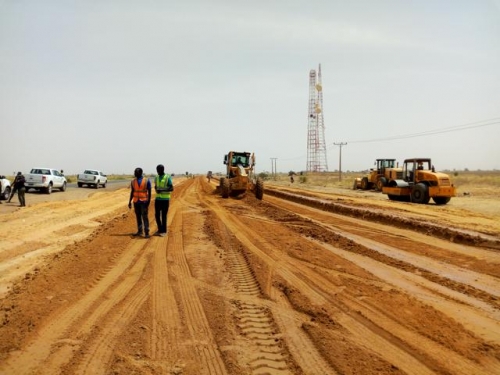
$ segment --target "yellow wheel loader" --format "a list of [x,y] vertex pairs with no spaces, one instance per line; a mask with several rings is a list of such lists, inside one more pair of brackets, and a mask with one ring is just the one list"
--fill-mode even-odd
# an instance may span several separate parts
[[240,196],[244,194],[248,191],[253,191],[257,199],[262,200],[264,192],[264,183],[262,178],[256,176],[254,171],[255,163],[255,154],[248,152],[229,151],[224,157],[224,163],[226,166],[226,175],[219,180],[219,187],[222,198],[227,198],[230,196]]
[[456,189],[452,183],[448,175],[444,173],[436,172],[430,158],[413,158],[404,160],[403,173],[403,179],[393,179],[388,182],[387,186],[382,189],[383,193],[388,195],[388,198],[392,200],[414,202],[414,203],[427,204],[431,199],[438,205],[443,205],[448,203],[452,197],[456,197]]
[[375,164],[377,168],[371,168],[369,174],[361,178],[355,178],[353,186],[354,190],[360,189],[365,190],[374,189],[378,191],[382,191],[382,188],[387,185],[389,180],[394,179],[402,178],[402,169],[394,165],[396,164],[395,159],[376,159]]

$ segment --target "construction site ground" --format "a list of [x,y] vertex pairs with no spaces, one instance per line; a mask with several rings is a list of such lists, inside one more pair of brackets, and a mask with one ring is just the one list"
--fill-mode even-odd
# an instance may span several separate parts
[[[497,191],[453,198],[447,206],[425,205],[390,201],[381,193],[273,182],[267,182],[262,202],[251,195],[221,199],[216,180],[177,178],[169,212],[167,237],[135,238],[130,235],[137,230],[133,210],[127,209],[129,190],[126,182],[98,190],[73,188],[51,194],[27,193],[27,208],[4,202],[0,205],[0,374],[314,374],[500,374],[500,199]],[[152,232],[156,231],[153,202],[149,209]]]

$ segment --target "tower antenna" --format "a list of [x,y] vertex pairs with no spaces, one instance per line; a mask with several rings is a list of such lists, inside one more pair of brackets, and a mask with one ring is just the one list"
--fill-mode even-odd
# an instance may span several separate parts
[[323,97],[323,91],[321,77],[321,64],[319,64],[318,75],[314,69],[309,72],[309,99],[308,122],[307,160],[306,172],[323,172],[328,171],[325,137],[324,132]]

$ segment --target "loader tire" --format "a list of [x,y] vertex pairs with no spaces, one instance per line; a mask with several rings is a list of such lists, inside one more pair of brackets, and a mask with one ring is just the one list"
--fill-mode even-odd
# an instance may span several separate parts
[[376,185],[376,189],[379,191],[382,191],[383,187],[385,187],[387,184],[387,179],[384,177],[380,177],[377,181]]
[[361,189],[364,190],[368,190],[370,188],[370,184],[367,177],[363,177],[361,181]]
[[426,204],[428,203],[430,199],[428,190],[428,186],[422,183],[418,183],[413,187],[411,195],[412,201],[412,202],[422,204]]
[[221,184],[222,184],[221,188],[221,192],[222,198],[228,198],[230,193],[230,183],[228,179],[221,179]]
[[255,190],[255,194],[257,199],[261,200],[263,199],[264,191],[264,183],[262,179],[260,178],[258,178],[256,184]]

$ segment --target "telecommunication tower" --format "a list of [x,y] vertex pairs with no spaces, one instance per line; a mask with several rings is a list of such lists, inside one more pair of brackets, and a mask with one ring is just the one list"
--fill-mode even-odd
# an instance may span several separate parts
[[323,95],[321,77],[321,65],[319,65],[318,74],[314,69],[309,72],[309,99],[308,122],[307,164],[306,171],[311,172],[324,172],[328,171],[326,150],[324,131],[323,100]]

